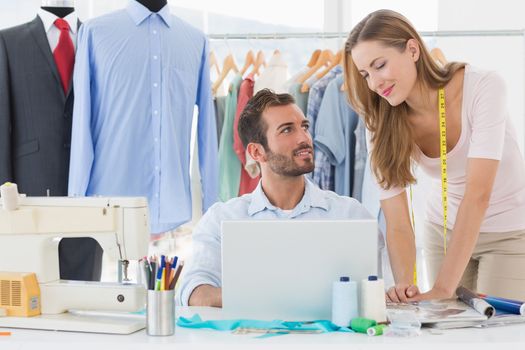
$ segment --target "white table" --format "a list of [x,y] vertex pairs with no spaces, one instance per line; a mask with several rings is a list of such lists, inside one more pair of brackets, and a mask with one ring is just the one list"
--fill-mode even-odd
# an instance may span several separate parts
[[[478,329],[474,328],[440,331],[441,334],[433,334],[425,328],[420,336],[411,338],[399,338],[384,336],[372,337],[362,334],[353,333],[297,334],[284,335],[261,339],[256,339],[254,334],[238,335],[210,330],[196,330],[177,327],[175,335],[168,337],[148,337],[145,330],[129,335],[114,335],[11,329],[0,329],[0,331],[12,331],[12,336],[0,336],[0,350],[80,350],[125,349],[138,350],[153,349],[157,350],[200,349],[204,348],[216,350],[223,349],[347,349],[371,349],[405,350],[414,349],[438,349],[443,350],[462,349],[520,350],[525,349],[525,324],[510,326]],[[198,312],[203,319],[222,319],[221,309],[189,307],[177,310],[177,315],[188,317]]]

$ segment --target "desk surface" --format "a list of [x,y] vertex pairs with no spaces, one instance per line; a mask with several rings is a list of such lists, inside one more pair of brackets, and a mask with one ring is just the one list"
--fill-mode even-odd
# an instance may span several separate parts
[[[366,349],[400,349],[404,350],[438,348],[442,350],[461,349],[480,349],[503,350],[502,346],[510,350],[525,349],[525,324],[502,327],[484,328],[472,328],[440,331],[436,334],[425,329],[420,336],[411,338],[398,338],[385,336],[371,337],[363,334],[349,333],[308,334],[302,335],[293,334],[260,339],[256,339],[254,334],[238,335],[210,330],[195,330],[177,327],[175,335],[168,337],[148,337],[144,330],[128,335],[114,335],[11,329],[0,329],[0,331],[12,331],[12,336],[0,336],[0,350],[32,350],[39,349],[48,350],[120,349],[170,349],[170,350],[203,348],[218,349],[237,349],[260,348],[283,349],[297,348],[304,349],[322,348],[337,349]],[[177,316],[190,316],[198,312],[203,319],[223,319],[221,310],[212,308],[197,308],[191,307],[178,309]]]

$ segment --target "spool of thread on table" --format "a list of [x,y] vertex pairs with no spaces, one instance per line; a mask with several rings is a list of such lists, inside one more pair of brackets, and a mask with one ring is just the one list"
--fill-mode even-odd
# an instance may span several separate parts
[[367,329],[367,334],[370,336],[378,336],[383,334],[384,330],[384,329],[388,326],[384,324],[380,324],[375,326],[374,326]]
[[13,183],[7,182],[0,186],[0,195],[2,202],[3,209],[10,211],[18,209],[18,203],[19,195],[17,185]]
[[372,327],[376,326],[377,322],[375,321],[376,320],[359,317],[358,318],[354,318],[352,319],[350,324],[350,328],[356,332],[361,333],[367,334],[368,329]]
[[357,283],[346,276],[342,276],[339,281],[333,282],[332,295],[332,323],[340,327],[349,327],[351,319],[358,317]]
[[362,281],[361,288],[361,316],[365,318],[372,319],[378,322],[386,322],[386,308],[384,284],[383,279],[379,279],[374,275],[370,275],[367,279]]

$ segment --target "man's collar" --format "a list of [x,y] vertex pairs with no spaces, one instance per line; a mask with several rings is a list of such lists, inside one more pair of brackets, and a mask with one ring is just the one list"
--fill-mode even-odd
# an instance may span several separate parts
[[[59,18],[54,14],[41,8],[39,8],[37,12],[38,15],[42,21],[46,34],[54,24],[55,20]],[[78,21],[78,17],[76,11],[74,11],[62,19],[66,20],[69,25],[71,31],[74,35],[77,31]]]
[[[126,9],[137,26],[141,24],[145,19],[154,13],[137,1],[135,0],[130,0]],[[169,27],[171,27],[172,21],[168,4],[166,4],[157,14],[162,18],[165,24]]]
[[[310,210],[313,207],[321,208],[325,210],[329,210],[329,206],[325,196],[325,191],[321,190],[315,185],[305,176],[305,191],[303,197],[298,204],[293,210],[294,215],[299,211],[300,214]],[[252,199],[248,209],[248,214],[251,216],[266,209],[274,211],[278,209],[277,207],[270,203],[262,188],[262,179],[256,188],[252,193]]]

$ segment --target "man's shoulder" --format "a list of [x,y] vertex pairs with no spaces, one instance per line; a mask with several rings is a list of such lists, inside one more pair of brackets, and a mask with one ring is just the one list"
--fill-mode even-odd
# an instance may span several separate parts
[[330,211],[335,211],[340,212],[344,215],[349,219],[371,219],[372,217],[365,208],[359,201],[354,198],[346,196],[342,196],[332,191],[325,190],[321,190],[326,201],[327,201],[328,205]]
[[205,215],[211,215],[218,218],[239,219],[246,217],[248,214],[248,209],[251,203],[252,199],[252,194],[246,194],[239,197],[233,198],[225,202],[217,202],[211,206],[208,210]]

